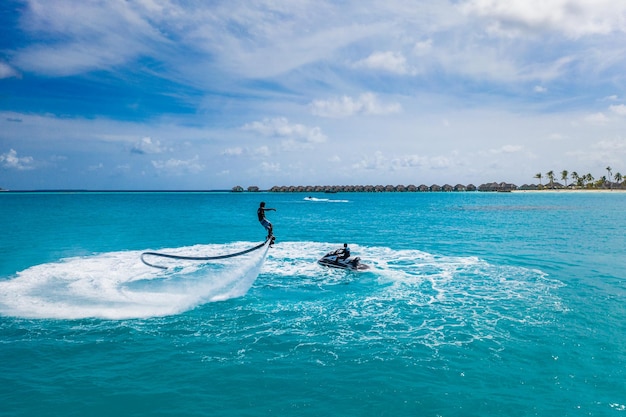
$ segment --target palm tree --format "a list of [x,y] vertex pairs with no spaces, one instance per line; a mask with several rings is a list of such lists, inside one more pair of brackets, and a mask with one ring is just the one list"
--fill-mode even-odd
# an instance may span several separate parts
[[614,176],[616,182],[621,185],[621,184],[623,177],[621,173],[617,172]]
[[607,166],[606,169],[608,173],[609,188],[610,186],[611,190],[612,188],[611,178],[612,170],[610,166]]
[[571,178],[575,181],[578,186],[580,186],[579,181],[580,183],[580,177],[577,172],[575,172],[575,171],[571,173]]
[[554,188],[554,181],[555,175],[554,177],[554,173],[552,170],[548,172],[547,171],[546,175],[549,180],[551,188]]
[[542,179],[542,174],[540,173],[538,173],[533,177],[539,179],[540,185],[542,185],[541,181]]
[[565,183],[565,187],[567,187],[567,180],[569,173],[567,170],[563,170],[561,173],[561,178]]
[[593,185],[594,177],[589,173],[588,172],[585,176],[585,181],[589,184]]

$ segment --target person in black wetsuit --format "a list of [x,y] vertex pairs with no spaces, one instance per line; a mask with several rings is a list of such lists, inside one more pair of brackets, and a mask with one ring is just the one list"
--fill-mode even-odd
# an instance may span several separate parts
[[258,219],[261,224],[268,232],[268,238],[272,237],[273,235],[273,227],[271,223],[265,216],[265,212],[268,211],[276,211],[276,209],[274,208],[266,208],[265,206],[265,202],[261,202],[259,207],[257,211]]

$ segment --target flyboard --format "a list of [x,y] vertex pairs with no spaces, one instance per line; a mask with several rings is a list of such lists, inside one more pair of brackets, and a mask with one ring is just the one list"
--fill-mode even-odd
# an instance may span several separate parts
[[275,236],[269,235],[264,242],[245,250],[234,253],[214,256],[188,256],[176,255],[158,252],[150,252],[152,251],[143,252],[140,257],[141,261],[147,266],[160,269],[168,269],[168,267],[151,263],[146,260],[145,257],[149,256],[180,260],[205,261],[217,260],[231,258],[243,255],[262,248],[267,244],[272,245],[275,241]]

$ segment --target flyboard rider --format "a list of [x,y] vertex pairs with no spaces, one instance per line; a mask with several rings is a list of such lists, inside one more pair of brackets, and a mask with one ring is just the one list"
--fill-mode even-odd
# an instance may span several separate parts
[[276,211],[276,208],[269,208],[265,207],[265,202],[261,202],[257,212],[258,219],[262,226],[267,230],[268,234],[267,239],[273,238],[273,227],[271,223],[265,216],[265,211]]

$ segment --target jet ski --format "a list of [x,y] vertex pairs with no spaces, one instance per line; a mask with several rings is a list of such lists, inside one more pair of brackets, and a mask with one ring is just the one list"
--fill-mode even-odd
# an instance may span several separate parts
[[327,253],[325,256],[318,260],[318,264],[329,267],[343,269],[347,269],[355,271],[360,271],[369,269],[369,266],[360,262],[360,257],[349,257],[344,259],[340,256],[342,251],[340,249]]

